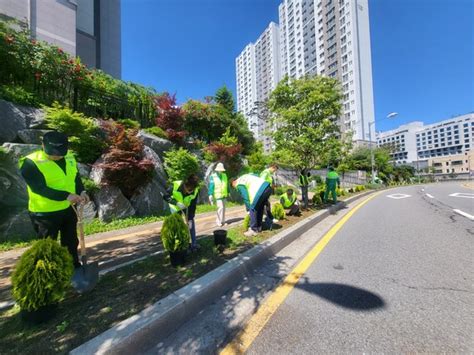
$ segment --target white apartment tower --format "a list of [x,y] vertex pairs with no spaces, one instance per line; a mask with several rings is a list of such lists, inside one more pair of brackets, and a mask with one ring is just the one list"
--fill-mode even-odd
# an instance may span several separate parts
[[264,103],[278,83],[280,79],[280,70],[279,31],[278,27],[275,23],[271,22],[254,44],[248,44],[236,60],[237,92],[237,105],[238,111],[242,112],[247,119],[250,129],[257,140],[262,141],[265,152],[271,149],[271,139],[265,135],[266,131],[270,129],[268,125],[268,115],[264,107]]
[[[368,0],[284,0],[279,7],[281,57],[281,76],[287,75],[292,78],[299,78],[305,75],[324,75],[336,78],[341,82],[343,93],[343,111],[339,123],[342,132],[352,131],[354,141],[365,141],[369,139],[369,122],[374,122],[374,116],[371,57],[368,6]],[[375,138],[375,128],[372,124],[372,137]]]

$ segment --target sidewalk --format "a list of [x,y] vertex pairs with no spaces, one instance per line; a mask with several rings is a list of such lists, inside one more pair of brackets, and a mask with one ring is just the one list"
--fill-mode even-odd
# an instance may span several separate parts
[[[151,254],[156,254],[162,252],[162,244],[159,237],[163,221],[159,221],[129,228],[100,233],[92,235],[86,237],[86,241],[88,260],[99,262],[99,270],[100,274],[104,274],[117,268],[126,263],[131,263],[137,259],[144,258]],[[246,214],[244,205],[227,209],[226,212],[227,225],[222,228],[215,226],[216,212],[209,212],[196,215],[195,221],[198,238],[199,237],[211,234],[214,229],[226,229],[231,228],[241,223]],[[12,302],[10,276],[13,268],[19,258],[27,248],[22,248],[0,253],[0,308],[7,303]]]

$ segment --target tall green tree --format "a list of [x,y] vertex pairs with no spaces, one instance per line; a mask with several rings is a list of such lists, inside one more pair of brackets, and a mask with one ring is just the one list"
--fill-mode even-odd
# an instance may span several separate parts
[[[378,175],[382,180],[387,181],[394,170],[391,161],[390,151],[384,147],[374,147],[374,162],[375,168],[378,173]],[[363,170],[370,173],[371,171],[371,157],[370,148],[366,147],[357,147],[351,154],[348,158],[348,163],[351,169],[358,170]]]
[[339,129],[335,122],[341,111],[341,91],[337,80],[325,77],[305,77],[296,80],[285,77],[277,86],[269,98],[268,106],[274,119],[274,123],[277,128],[273,135],[276,147],[274,155],[280,164],[299,170],[310,169],[323,162],[328,147],[339,135]]
[[234,112],[235,108],[235,104],[233,96],[231,91],[224,85],[224,86],[218,89],[215,95],[215,100],[216,104],[220,105],[225,108],[228,112]]

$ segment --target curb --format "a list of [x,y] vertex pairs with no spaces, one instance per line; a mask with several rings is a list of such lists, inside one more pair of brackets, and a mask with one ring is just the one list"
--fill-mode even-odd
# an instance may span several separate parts
[[326,210],[318,212],[308,217],[264,242],[241,254],[224,264],[145,309],[139,313],[121,322],[103,333],[74,349],[69,353],[74,355],[85,354],[127,354],[144,352],[161,339],[165,338],[209,304],[210,301],[220,296],[239,282],[243,278],[249,276],[257,266],[278,252],[325,218],[346,206],[347,203],[355,201],[374,192],[375,191],[367,191],[340,202]]

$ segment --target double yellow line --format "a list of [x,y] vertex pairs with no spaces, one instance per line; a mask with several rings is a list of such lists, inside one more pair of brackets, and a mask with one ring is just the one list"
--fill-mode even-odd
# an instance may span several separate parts
[[328,231],[325,235],[283,281],[260,307],[243,329],[220,353],[221,355],[240,354],[244,353],[251,345],[261,331],[279,307],[285,300],[299,280],[334,236],[351,217],[355,212],[372,199],[376,197],[380,192],[369,197],[360,203],[350,211]]

